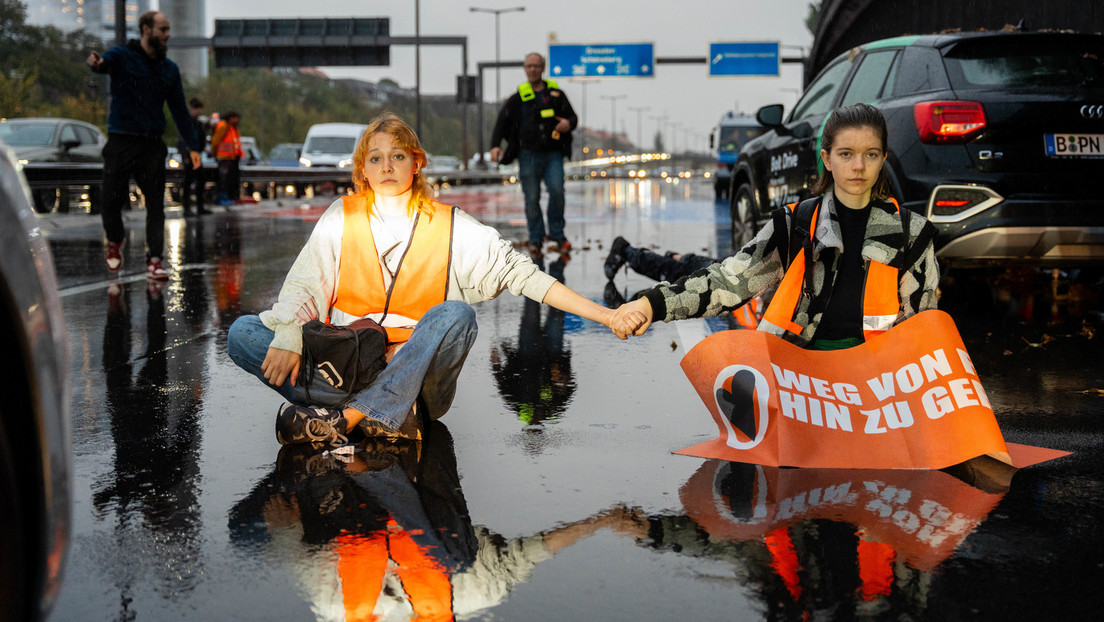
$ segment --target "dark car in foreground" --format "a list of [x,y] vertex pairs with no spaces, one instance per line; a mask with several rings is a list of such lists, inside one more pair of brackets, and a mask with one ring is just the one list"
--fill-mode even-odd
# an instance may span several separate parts
[[820,170],[819,154],[822,125],[833,108],[863,102],[879,107],[889,126],[888,169],[892,193],[902,206],[924,214],[938,226],[937,253],[944,264],[965,266],[1021,262],[1038,266],[1104,263],[1104,199],[1098,186],[1104,166],[1104,34],[1002,31],[907,36],[872,42],[833,59],[810,84],[787,117],[780,104],[760,108],[756,117],[769,131],[745,145],[734,168],[730,195],[734,245],[743,243],[774,208],[806,198]]
[[[107,139],[97,126],[77,120],[61,118],[14,118],[0,120],[0,141],[12,148],[21,163],[103,163],[102,151]],[[35,189],[33,196],[35,209],[40,212],[49,212],[55,210],[59,198],[68,203],[70,196],[60,196],[56,188]],[[100,187],[96,185],[88,188],[83,200],[95,202]]]
[[69,539],[70,525],[71,463],[67,348],[52,256],[28,201],[29,191],[12,151],[0,143],[0,327],[0,377],[4,378],[4,399],[0,401],[0,535],[0,620],[38,620],[46,618],[57,593]]

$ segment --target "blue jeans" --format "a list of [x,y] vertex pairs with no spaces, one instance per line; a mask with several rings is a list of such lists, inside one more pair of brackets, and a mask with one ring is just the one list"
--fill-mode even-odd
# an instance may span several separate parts
[[[371,385],[349,398],[344,392],[335,389],[317,374],[309,387],[309,401],[307,388],[299,384],[292,386],[290,378],[274,389],[290,402],[306,406],[351,407],[397,430],[403,424],[416,399],[421,395],[429,421],[439,418],[449,409],[455,396],[456,382],[477,333],[475,313],[469,304],[457,301],[446,301],[431,308],[417,324],[408,341],[396,354]],[[240,367],[265,382],[261,366],[275,333],[266,327],[256,315],[246,315],[237,319],[229,329],[227,351],[232,360]]]
[[529,237],[530,244],[541,244],[545,236],[544,220],[539,203],[541,193],[540,184],[542,179],[549,194],[547,209],[548,227],[548,237],[557,241],[564,240],[564,207],[565,203],[563,154],[559,152],[547,152],[522,149],[518,158],[520,178],[524,195]]

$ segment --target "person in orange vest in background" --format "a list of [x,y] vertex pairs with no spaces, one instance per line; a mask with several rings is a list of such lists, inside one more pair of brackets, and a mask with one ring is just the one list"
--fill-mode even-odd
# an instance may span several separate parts
[[811,199],[775,210],[754,239],[734,255],[674,283],[661,283],[619,308],[613,329],[619,333],[643,334],[655,319],[672,320],[719,315],[733,310],[773,287],[778,287],[757,328],[808,349],[835,350],[853,347],[918,313],[936,307],[939,270],[934,251],[935,227],[920,214],[899,207],[889,195],[889,177],[883,165],[887,155],[888,125],[879,110],[865,103],[835,109],[824,124],[820,155],[824,168]]
[[218,123],[211,138],[211,144],[217,160],[219,169],[219,187],[218,200],[219,204],[225,206],[237,203],[240,195],[240,160],[244,155],[239,131],[237,127],[240,120],[240,114],[235,111],[228,111],[222,121]]
[[[472,304],[495,298],[506,290],[610,327],[613,311],[576,293],[537,266],[527,254],[520,253],[493,228],[482,224],[458,208],[434,201],[423,171],[427,163],[425,152],[412,128],[393,114],[385,113],[371,122],[358,141],[352,160],[355,195],[339,198],[324,212],[287,276],[275,306],[259,315],[243,315],[228,329],[227,352],[235,363],[279,392],[288,402],[279,408],[275,426],[278,443],[347,443],[347,434],[358,429],[366,435],[418,440],[424,424],[447,413],[455,396],[457,379],[478,331]],[[350,396],[315,373],[312,380],[300,381],[304,323],[316,318],[343,327],[361,318],[371,318],[385,329],[388,342],[387,365],[367,387]]]

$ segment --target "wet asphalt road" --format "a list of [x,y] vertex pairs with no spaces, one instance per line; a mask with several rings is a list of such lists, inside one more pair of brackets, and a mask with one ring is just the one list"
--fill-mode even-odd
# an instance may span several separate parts
[[[1095,620],[1100,615],[1104,581],[1104,539],[1098,521],[1104,506],[1104,372],[1100,274],[1022,270],[949,273],[940,305],[957,320],[1007,440],[1072,451],[1074,455],[1009,473],[772,469],[675,455],[670,452],[715,437],[716,427],[677,364],[683,353],[675,325],[659,324],[645,337],[621,343],[601,326],[507,294],[476,307],[480,332],[461,376],[455,405],[418,446],[362,443],[353,457],[280,449],[272,432],[279,396],[236,368],[225,354],[226,329],[237,316],[267,309],[327,197],[299,204],[268,202],[186,221],[170,212],[167,241],[174,274],[163,288],[149,288],[141,273],[142,213],[129,214],[126,274],[105,279],[98,221],[88,216],[55,217],[43,223],[55,255],[72,356],[74,475],[73,533],[63,584],[51,620],[337,620],[357,606],[394,618],[448,619],[513,620],[710,620],[714,619]],[[568,234],[577,248],[569,258],[549,253],[544,266],[588,298],[630,294],[651,282],[622,271],[610,292],[602,268],[609,242],[618,234],[656,248],[711,254],[726,252],[727,206],[713,203],[709,184],[612,181],[568,184]],[[453,189],[442,195],[514,240],[525,236],[520,188]],[[725,329],[723,320],[710,320],[706,330]]]

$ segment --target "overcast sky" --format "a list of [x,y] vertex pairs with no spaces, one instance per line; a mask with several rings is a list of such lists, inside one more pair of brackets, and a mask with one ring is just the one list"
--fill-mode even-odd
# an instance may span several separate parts
[[[526,5],[525,12],[509,12],[499,15],[501,60],[519,60],[531,50],[546,54],[551,36],[560,44],[620,43],[653,43],[656,57],[706,57],[711,42],[779,41],[783,56],[798,56],[808,49],[812,39],[804,25],[809,0],[628,0],[549,0],[541,3],[512,0],[419,0],[420,35],[468,37],[468,73],[475,75],[477,62],[495,61],[495,15],[470,11],[471,7],[502,9]],[[753,114],[762,104],[783,103],[789,108],[795,102],[801,82],[800,65],[783,65],[780,78],[710,78],[705,65],[658,65],[652,78],[612,79],[586,82],[559,80],[582,122],[595,129],[608,130],[616,114],[616,127],[636,143],[639,132],[649,146],[660,122],[652,117],[666,116],[665,141],[672,146],[671,122],[681,125],[674,133],[675,146],[705,148],[709,131],[729,108]],[[389,17],[392,37],[415,35],[415,1],[283,0],[206,0],[208,35],[212,35],[215,18],[338,17]],[[456,78],[462,71],[459,46],[421,46],[421,89],[424,94],[454,93]],[[389,77],[405,87],[416,86],[414,46],[392,46],[389,67],[323,68],[331,76],[360,78],[373,81]],[[509,94],[525,77],[520,67],[501,69],[502,94]],[[485,73],[485,99],[490,102],[495,86],[495,71]]]

